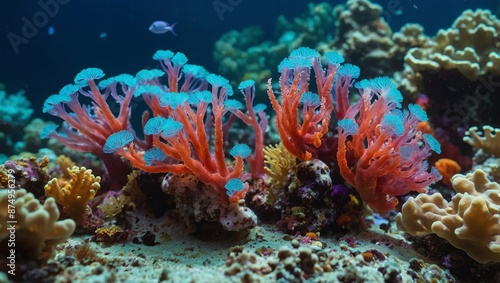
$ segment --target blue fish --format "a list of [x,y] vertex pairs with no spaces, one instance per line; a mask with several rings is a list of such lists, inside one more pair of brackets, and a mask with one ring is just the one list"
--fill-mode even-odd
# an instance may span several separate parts
[[176,23],[174,23],[171,25],[164,21],[156,21],[149,27],[149,31],[150,31],[156,34],[161,34],[166,33],[170,31],[174,36],[178,36],[177,35],[174,30]]
[[99,34],[99,38],[104,41],[104,39],[105,41],[107,37],[107,33],[106,32],[102,32]]

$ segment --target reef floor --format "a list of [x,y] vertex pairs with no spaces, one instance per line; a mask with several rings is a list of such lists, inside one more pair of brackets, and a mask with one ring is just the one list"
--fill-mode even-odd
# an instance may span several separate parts
[[[96,241],[96,238],[86,235],[71,237],[66,243],[59,246],[55,259],[50,261],[46,267],[31,272],[30,277],[38,282],[457,282],[447,270],[441,268],[432,260],[418,253],[395,227],[389,227],[385,231],[373,224],[364,231],[335,236],[304,237],[287,235],[278,230],[272,225],[263,224],[256,227],[247,234],[240,238],[208,230],[196,236],[187,233],[185,226],[174,214],[168,214],[160,218],[153,219],[148,215],[131,211],[127,217],[132,226],[130,231],[137,231],[136,240],[112,243]],[[370,216],[366,223],[375,223]]]

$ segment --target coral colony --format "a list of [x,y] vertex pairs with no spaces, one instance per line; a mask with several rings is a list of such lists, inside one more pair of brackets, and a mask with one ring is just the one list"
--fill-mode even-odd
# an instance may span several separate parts
[[[460,47],[462,40],[452,39],[451,31],[441,31],[435,38],[424,37],[415,25],[404,26],[400,34],[393,34],[381,17],[381,8],[367,1],[348,1],[346,10],[335,10],[346,45],[333,44],[338,52],[327,50],[324,45],[291,49],[265,79],[241,73],[231,73],[231,81],[194,64],[181,52],[160,49],[152,55],[161,67],[109,77],[99,68],[86,68],[76,75],[74,81],[46,99],[42,111],[63,120],[60,125],[33,120],[31,127],[26,126],[33,111],[9,111],[0,105],[2,131],[13,130],[26,125],[25,132],[40,135],[15,143],[0,138],[0,142],[12,150],[51,147],[38,158],[29,155],[5,158],[0,173],[0,240],[9,248],[2,252],[7,267],[0,270],[16,280],[33,280],[53,278],[75,264],[110,266],[110,262],[96,255],[94,241],[113,248],[118,243],[135,245],[132,266],[148,265],[140,247],[153,247],[173,240],[165,229],[180,224],[183,242],[190,234],[209,242],[214,237],[236,242],[225,254],[227,258],[221,273],[232,282],[302,282],[309,279],[325,282],[356,282],[366,280],[361,274],[371,274],[376,282],[455,282],[454,276],[480,280],[495,275],[500,259],[500,188],[499,184],[500,130],[490,126],[475,127],[457,133],[472,120],[462,121],[453,128],[448,120],[432,115],[441,109],[433,92],[417,93],[416,89],[427,82],[418,79],[441,76],[451,69],[471,82],[486,74],[498,75],[498,53],[483,48],[468,67],[448,53],[458,52],[429,41]],[[375,27],[386,31],[368,39],[379,43],[389,41],[396,47],[390,51],[403,56],[413,71],[399,69],[401,80],[384,76],[360,79],[364,66],[377,51],[354,58],[360,66],[353,65],[345,47],[354,44],[352,31],[358,28],[353,15],[371,8]],[[487,11],[465,12],[450,29],[478,26],[482,39],[489,40],[499,29],[500,21]],[[410,244],[429,261],[441,262],[440,267],[411,256],[396,258],[394,250],[413,250]],[[308,15],[317,13],[321,26],[329,26],[323,11],[334,9],[324,2],[311,7]],[[456,143],[465,143],[480,149],[474,158],[461,152]],[[155,280],[177,280],[170,276],[181,276],[165,266]],[[30,106],[21,93],[9,96],[0,90],[0,97]],[[472,265],[484,275],[463,275],[460,265]],[[309,37],[294,37],[306,42],[294,42],[293,46],[315,46]],[[473,43],[477,34],[463,31],[455,34]],[[257,94],[265,91],[271,107],[258,103]],[[264,229],[278,229],[276,238],[264,239]],[[250,248],[241,241],[259,240]],[[381,68],[387,68],[401,62],[385,62]],[[167,255],[171,264],[184,261]],[[194,249],[187,246],[175,256]],[[287,25],[302,25],[301,19]],[[278,241],[291,243],[272,247]],[[383,44],[373,44],[379,48],[390,48]],[[213,259],[208,258],[202,265],[209,265]],[[289,38],[283,35],[278,46]],[[74,239],[87,239],[75,245]],[[144,107],[132,107],[133,101]],[[473,47],[464,47],[470,53]]]

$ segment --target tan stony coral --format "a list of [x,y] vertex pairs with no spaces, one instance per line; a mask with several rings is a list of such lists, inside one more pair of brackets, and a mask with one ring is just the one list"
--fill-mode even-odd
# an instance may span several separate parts
[[486,174],[480,169],[466,175],[457,174],[452,179],[452,185],[456,192],[456,194],[449,203],[439,193],[431,195],[421,194],[415,198],[411,198],[403,205],[401,213],[398,214],[396,219],[398,228],[413,235],[422,236],[433,233],[447,240],[454,246],[465,251],[470,257],[481,263],[492,262],[500,262],[500,187],[498,183],[489,181]]
[[483,151],[496,157],[500,157],[500,129],[489,126],[483,126],[483,132],[479,132],[477,127],[471,127],[465,134],[463,140],[467,143],[472,146],[483,150]]
[[[15,244],[16,256],[17,259],[28,259],[43,263],[54,256],[54,249],[57,244],[64,242],[71,236],[75,229],[75,222],[70,219],[62,220],[58,221],[60,214],[57,206],[53,198],[47,198],[42,206],[32,193],[27,193],[25,189],[14,190],[0,189],[0,241],[9,241],[11,238],[11,231],[15,231]],[[16,220],[16,223],[8,223],[7,221]],[[16,219],[12,219],[10,215],[14,215]]]
[[500,20],[488,10],[479,9],[475,11],[469,10],[464,11],[455,21],[451,28],[444,30],[440,30],[437,35],[433,38],[433,43],[421,48],[412,48],[408,52],[404,60],[416,71],[437,71],[440,69],[449,70],[456,69],[465,77],[472,81],[476,80],[479,76],[487,74],[500,75],[500,58],[498,54],[500,51],[499,29],[500,31]]
[[87,203],[95,197],[97,191],[100,187],[101,177],[92,175],[92,170],[75,166],[67,169],[70,179],[62,179],[53,178],[45,187],[45,192],[47,197],[54,197],[58,204],[63,205],[63,212],[64,216],[74,219],[77,224],[82,224],[89,210]]

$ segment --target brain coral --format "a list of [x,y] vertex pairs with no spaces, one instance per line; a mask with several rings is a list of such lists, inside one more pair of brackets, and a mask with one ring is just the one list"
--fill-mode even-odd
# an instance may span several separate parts
[[452,185],[456,192],[456,194],[449,203],[438,193],[431,195],[421,194],[415,198],[411,198],[403,205],[401,213],[398,214],[396,219],[398,228],[413,235],[422,236],[433,233],[445,239],[454,246],[465,251],[470,257],[481,263],[492,262],[500,262],[500,185],[495,182],[490,182],[484,172],[479,169],[466,175],[457,174],[452,179]]

